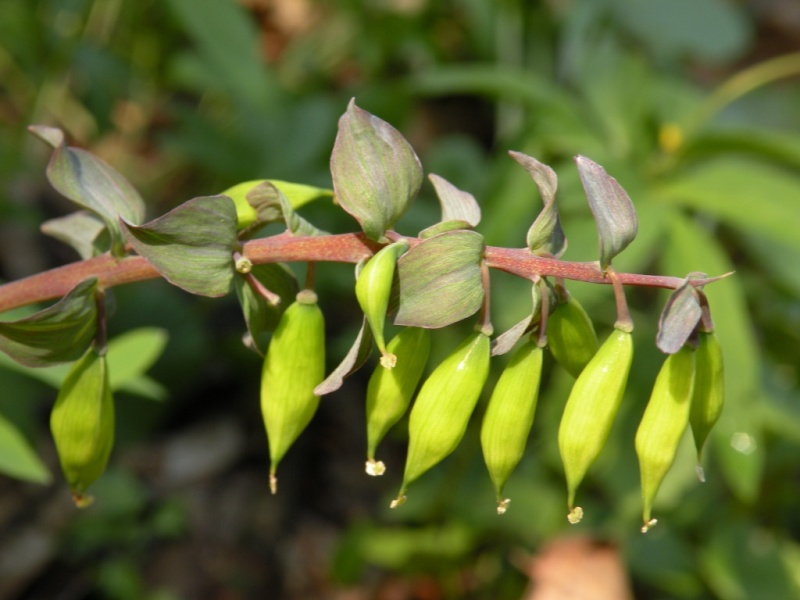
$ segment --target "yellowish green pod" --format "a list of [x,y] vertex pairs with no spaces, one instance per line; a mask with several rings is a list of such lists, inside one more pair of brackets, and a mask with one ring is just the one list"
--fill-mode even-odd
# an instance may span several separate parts
[[684,345],[678,352],[668,356],[658,375],[648,404],[637,431],[635,439],[635,446],[640,466],[643,507],[643,533],[655,524],[656,520],[651,518],[652,505],[659,487],[674,461],[679,444],[688,424],[695,379],[695,351]]
[[522,458],[533,421],[537,401],[541,375],[543,351],[532,338],[518,348],[503,371],[495,387],[482,422],[481,441],[484,458],[495,488],[498,514],[506,513],[509,499],[503,499],[503,489],[512,472]]
[[408,249],[408,243],[404,241],[399,241],[384,247],[366,262],[358,276],[356,284],[356,296],[369,324],[381,355],[381,365],[390,369],[396,365],[396,356],[387,350],[384,339],[384,325],[389,303],[394,275],[398,258]]
[[253,180],[236,184],[221,193],[229,197],[233,200],[236,209],[237,219],[237,230],[241,230],[251,225],[256,222],[258,218],[258,214],[256,210],[247,200],[247,194],[254,188],[267,180]]
[[559,428],[558,442],[567,481],[569,513],[568,518],[572,524],[579,522],[582,516],[582,509],[574,505],[576,491],[588,469],[596,459],[606,441],[625,390],[633,355],[632,334],[616,328],[601,346],[577,378],[567,401]]
[[[690,414],[690,422],[697,453],[698,466],[701,460],[702,450],[709,434],[720,415],[724,402],[724,371],[722,351],[716,333],[700,331],[698,339],[698,346],[696,352],[696,368],[695,385]],[[698,469],[698,473],[702,474],[702,470]]]
[[490,358],[490,341],[486,333],[474,332],[437,366],[422,386],[410,414],[409,423],[409,446],[401,492],[391,504],[392,509],[403,503],[408,485],[453,452],[462,438],[488,375]]
[[51,413],[50,424],[62,469],[71,490],[75,504],[82,508],[92,503],[92,497],[85,494],[87,489],[105,470],[114,440],[114,404],[110,386],[105,355],[100,356],[94,348],[90,348],[72,367],[62,385]]
[[573,297],[569,296],[565,302],[559,304],[552,314],[548,316],[546,333],[549,348],[554,357],[573,377],[577,377],[595,354],[599,346],[597,337],[591,320],[581,304]]
[[314,389],[324,378],[325,356],[324,319],[314,291],[303,290],[297,294],[296,301],[290,305],[282,315],[268,348],[263,365],[261,385],[261,407],[269,444],[271,464],[270,471],[270,487],[273,494],[277,491],[276,469],[284,455],[311,420],[319,405],[319,397],[314,394]]
[[368,382],[366,405],[367,431],[367,455],[366,472],[371,475],[382,475],[385,471],[384,462],[375,460],[375,453],[378,445],[388,431],[405,413],[423,373],[430,352],[430,332],[424,328],[407,327],[392,339],[387,346],[387,352],[397,357],[397,365],[391,370],[378,365]]

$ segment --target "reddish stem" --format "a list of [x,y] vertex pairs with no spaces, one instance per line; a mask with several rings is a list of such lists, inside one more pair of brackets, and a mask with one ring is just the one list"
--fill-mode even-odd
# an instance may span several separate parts
[[[0,312],[35,303],[63,297],[80,282],[91,277],[97,277],[101,289],[159,277],[158,271],[142,256],[131,256],[120,259],[105,255],[59,267],[0,286]],[[255,264],[274,262],[334,262],[353,263],[370,256],[382,246],[359,233],[301,237],[284,234],[248,241],[244,245],[241,253]],[[549,276],[592,283],[611,284],[611,280],[600,269],[598,263],[572,262],[534,256],[526,249],[486,247],[485,256],[486,266],[528,279],[538,276]],[[683,284],[685,278],[621,273],[616,273],[621,284],[628,285],[674,289]],[[712,278],[691,280],[693,285],[698,286],[711,282]],[[414,238],[404,238],[412,247],[422,240]]]

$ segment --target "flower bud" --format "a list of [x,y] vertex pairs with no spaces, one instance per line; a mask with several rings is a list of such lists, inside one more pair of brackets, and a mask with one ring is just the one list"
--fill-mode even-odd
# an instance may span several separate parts
[[388,369],[378,365],[368,382],[366,405],[367,427],[367,472],[371,475],[381,475],[386,470],[382,461],[375,461],[375,452],[378,445],[388,431],[405,413],[420,380],[429,356],[430,344],[430,332],[421,328],[409,327],[404,329],[389,342],[387,352],[397,357],[397,363],[394,369]]
[[625,389],[633,355],[632,334],[616,328],[598,350],[577,378],[567,401],[559,428],[558,441],[568,486],[569,521],[576,524],[580,519],[583,510],[574,506],[576,490],[591,465],[596,459],[607,439]]
[[645,532],[657,522],[651,518],[652,504],[662,481],[674,461],[679,444],[688,424],[695,377],[695,352],[687,346],[683,346],[679,351],[668,356],[658,375],[650,398],[635,437],[635,446],[640,466],[643,506],[643,523],[642,532]]
[[542,350],[534,340],[529,340],[517,349],[498,380],[484,415],[481,432],[481,442],[485,461],[495,488],[498,514],[505,513],[509,500],[502,498],[503,488],[511,473],[522,458],[533,421],[535,409],[537,403],[542,364]]
[[403,503],[407,486],[454,451],[464,434],[470,417],[476,405],[488,375],[490,358],[490,341],[486,333],[474,332],[437,366],[422,386],[411,412],[409,422],[409,446],[402,486],[399,496],[390,504],[393,508]]
[[706,440],[710,432],[720,415],[724,401],[724,371],[722,350],[715,332],[707,332],[699,331],[698,344],[696,352],[696,366],[695,385],[690,414],[690,422],[697,453],[698,464],[700,463],[702,451]]
[[324,318],[317,304],[316,294],[308,289],[297,294],[297,299],[284,312],[273,335],[264,360],[261,384],[261,407],[269,444],[271,464],[270,471],[270,487],[273,494],[277,491],[276,471],[278,464],[287,451],[311,420],[318,407],[319,397],[314,394],[314,387],[323,380],[325,365]]
[[384,325],[392,288],[394,275],[398,257],[408,249],[408,242],[400,241],[384,247],[366,262],[358,276],[356,284],[356,297],[368,321],[379,350],[382,354],[381,363],[384,367],[391,369],[395,365],[396,357],[387,350],[384,340]]
[[82,508],[92,503],[92,497],[84,494],[87,489],[105,470],[114,440],[114,405],[109,380],[105,355],[100,356],[94,348],[90,348],[79,360],[74,363],[62,385],[51,413],[50,424],[62,469],[71,490],[75,504]]
[[560,303],[548,318],[546,331],[549,348],[554,357],[573,377],[577,377],[595,354],[598,348],[598,340],[592,322],[580,303],[573,296],[569,296],[565,302]]

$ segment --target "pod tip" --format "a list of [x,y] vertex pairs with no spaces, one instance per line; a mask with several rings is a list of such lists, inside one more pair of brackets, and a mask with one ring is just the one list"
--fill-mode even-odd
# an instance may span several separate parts
[[269,485],[271,494],[274,495],[277,493],[277,487],[278,481],[276,475],[272,471],[269,476]]
[[648,520],[647,520],[643,526],[642,525],[641,532],[643,533],[647,533],[651,528],[657,524],[657,520],[658,519],[652,518]]
[[706,479],[705,480],[705,475],[703,467],[698,463],[695,468],[696,474],[700,482],[705,483]]
[[570,510],[567,516],[569,523],[574,525],[578,523],[582,520],[583,516],[583,510],[580,506],[576,506]]
[[381,366],[389,370],[393,369],[396,366],[397,358],[395,354],[388,352],[386,352],[381,355],[380,362]]
[[374,459],[370,459],[366,461],[365,466],[366,473],[371,476],[380,476],[384,474],[386,469],[385,464],[381,461],[375,461]]
[[498,515],[502,515],[506,513],[510,501],[509,497],[505,499],[497,501],[497,513]]
[[401,492],[401,494],[399,494],[397,498],[390,503],[390,508],[394,509],[400,506],[406,502],[407,498],[405,494]]
[[72,498],[73,502],[77,508],[82,509],[86,509],[94,503],[94,497],[90,495],[86,494],[78,493],[73,493]]

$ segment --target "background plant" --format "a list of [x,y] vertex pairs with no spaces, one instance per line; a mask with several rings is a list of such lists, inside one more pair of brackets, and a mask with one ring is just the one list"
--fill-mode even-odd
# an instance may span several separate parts
[[[221,65],[219,37],[203,35],[199,16],[167,11],[167,4],[4,3],[4,28],[7,124],[3,131],[4,241],[13,240],[14,251],[3,253],[3,269],[10,279],[39,269],[49,260],[40,241],[28,241],[53,197],[43,193],[42,156],[21,126],[47,120],[39,110],[54,113],[80,144],[99,151],[134,181],[156,215],[183,199],[261,175],[326,185],[324,161],[333,139],[336,117],[349,97],[407,131],[427,168],[478,196],[485,213],[481,229],[490,243],[505,243],[530,205],[530,180],[502,152],[515,147],[552,165],[560,175],[560,206],[570,244],[566,259],[593,260],[596,245],[574,171],[562,163],[578,152],[590,156],[617,177],[635,200],[643,228],[629,252],[620,256],[619,270],[657,269],[677,276],[694,269],[719,274],[730,269],[723,256],[733,257],[738,276],[708,288],[725,349],[728,372],[738,376],[730,391],[751,404],[743,428],[730,423],[747,453],[711,451],[711,477],[699,496],[676,483],[672,502],[682,506],[675,528],[662,533],[661,557],[641,563],[638,538],[629,541],[617,526],[638,504],[635,457],[630,446],[609,447],[606,470],[593,479],[600,506],[617,507],[596,525],[626,546],[637,583],[672,597],[742,597],[769,584],[778,596],[788,583],[780,567],[792,558],[791,478],[797,430],[792,400],[797,394],[797,295],[795,219],[797,188],[796,89],[771,83],[717,110],[758,79],[757,72],[710,96],[681,78],[686,60],[727,72],[748,46],[754,27],[769,28],[768,12],[752,10],[758,21],[718,3],[712,26],[704,26],[699,9],[688,9],[682,27],[646,29],[648,20],[622,3],[577,3],[563,14],[546,6],[478,2],[423,7],[411,13],[380,6],[330,5],[328,16],[304,33],[275,33],[269,70],[275,98],[246,113],[239,109],[251,92],[233,86]],[[501,549],[514,542],[533,547],[562,527],[559,469],[551,437],[559,410],[536,416],[541,458],[526,461],[530,475],[522,487],[543,517],[497,524],[494,515],[476,515],[466,492],[448,497],[421,489],[414,495],[431,499],[427,505],[351,529],[335,573],[358,580],[359,564],[437,575],[440,586],[458,586],[454,573],[490,564],[483,590],[496,589],[504,571],[517,588],[522,581],[498,555],[474,548]],[[159,405],[129,399],[120,443],[131,443],[216,413],[218,401],[198,390],[225,389],[227,397],[253,398],[243,373],[252,371],[238,345],[239,322],[228,310],[157,287],[159,295],[133,287],[120,293],[113,327],[121,331],[149,322],[170,329],[170,346],[151,374],[169,388],[172,403]],[[3,414],[35,439],[39,411],[48,408],[53,396],[25,380],[4,372]],[[660,359],[648,353],[658,303],[644,293],[633,297],[642,368],[630,397],[646,397]],[[484,476],[476,446],[472,459],[454,457],[439,479],[471,491]],[[569,287],[601,326],[614,320],[608,289]],[[494,319],[498,330],[515,322],[530,299],[513,281],[497,282],[495,295],[519,299]],[[548,386],[539,406],[556,406],[566,396],[567,377],[545,364]],[[348,512],[310,502],[309,512],[328,523],[343,523]],[[350,293],[350,274],[334,271],[319,284]],[[640,403],[619,426],[629,440],[644,406]],[[402,229],[434,221],[435,205],[430,206]],[[268,136],[259,133],[258,119],[288,131]],[[425,541],[438,531],[437,560],[431,560]],[[399,531],[387,519],[429,524]],[[460,334],[453,332],[433,353],[452,347]],[[470,114],[467,124],[448,119],[460,109]],[[251,15],[237,6],[213,7],[243,16]],[[708,243],[689,253],[686,239]],[[329,413],[321,432],[341,421]],[[197,372],[212,373],[212,384],[198,380]],[[667,34],[690,30],[696,24],[702,35]],[[211,348],[222,345],[231,352],[214,356]],[[338,321],[351,323],[356,315],[345,312]],[[343,347],[355,332],[342,331]],[[265,69],[256,57],[248,68]]]

